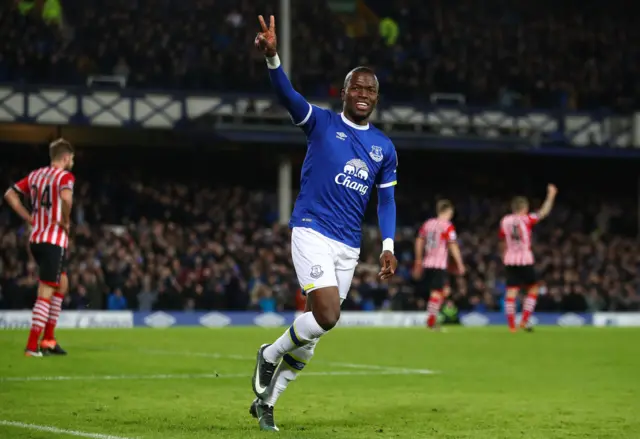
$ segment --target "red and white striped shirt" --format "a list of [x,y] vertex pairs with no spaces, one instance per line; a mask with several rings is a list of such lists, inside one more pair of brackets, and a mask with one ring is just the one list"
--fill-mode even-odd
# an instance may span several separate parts
[[531,250],[532,234],[532,227],[540,221],[536,214],[510,214],[502,217],[499,233],[500,238],[505,240],[506,246],[506,251],[503,258],[504,265],[526,266],[525,265],[534,265],[534,257]]
[[419,230],[419,236],[425,240],[425,245],[423,263],[423,267],[427,268],[446,269],[448,264],[448,243],[456,241],[457,237],[455,229],[450,221],[434,218],[426,221]]
[[49,166],[32,171],[29,175],[13,185],[13,189],[25,196],[29,196],[31,204],[31,213],[33,217],[30,243],[48,243],[67,248],[68,244],[68,234],[57,224],[62,221],[62,200],[60,196],[62,190],[67,189],[73,190],[75,178],[71,172],[62,169]]

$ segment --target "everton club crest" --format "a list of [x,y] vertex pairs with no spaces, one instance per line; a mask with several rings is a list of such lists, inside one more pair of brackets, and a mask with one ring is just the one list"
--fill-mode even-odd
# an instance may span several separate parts
[[381,162],[383,160],[383,156],[382,147],[378,146],[372,146],[371,149],[372,149],[370,153],[369,154],[372,159],[377,162]]

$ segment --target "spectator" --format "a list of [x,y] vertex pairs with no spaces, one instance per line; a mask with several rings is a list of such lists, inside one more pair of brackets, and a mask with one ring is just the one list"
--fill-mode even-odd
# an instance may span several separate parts
[[[640,40],[639,30],[625,0],[558,3],[549,1],[460,0],[443,2],[427,0],[382,1],[366,0],[372,13],[345,24],[336,18],[326,2],[292,2],[292,80],[305,95],[325,98],[337,95],[336,82],[354,67],[354,60],[376,68],[386,100],[425,102],[438,92],[463,96],[468,104],[557,109],[616,109],[626,112],[638,107],[640,91],[636,80],[639,60],[637,46],[628,42]],[[0,58],[0,78],[6,81],[76,85],[85,83],[88,74],[114,74],[128,76],[128,86],[139,88],[162,88],[244,93],[268,91],[269,85],[263,62],[251,46],[257,30],[256,16],[276,12],[278,1],[220,2],[212,0],[193,2],[140,0],[133,2],[118,0],[85,0],[81,2],[63,2],[66,25],[60,29],[48,26],[38,14],[21,15],[19,9],[4,8],[0,15],[0,38],[5,42],[4,63]]]
[[[64,303],[66,309],[79,309],[202,310],[224,310],[291,311],[304,309],[304,301],[292,267],[288,229],[274,223],[277,200],[262,170],[270,166],[266,155],[248,163],[246,154],[206,156],[200,150],[191,157],[188,151],[168,152],[154,151],[154,167],[148,166],[149,152],[132,148],[127,149],[127,163],[117,162],[118,171],[112,171],[108,157],[122,157],[114,148],[103,154],[97,150],[79,163],[74,205],[83,207],[83,224],[73,226],[68,270],[71,290]],[[398,227],[395,244],[399,265],[392,283],[379,283],[376,278],[380,245],[374,205],[367,215],[361,257],[343,310],[425,310],[410,274],[415,233],[419,224],[433,212],[433,200],[442,192],[456,205],[455,223],[468,273],[465,277],[450,277],[451,299],[458,310],[500,311],[505,288],[503,268],[498,253],[497,224],[513,192],[522,189],[505,185],[523,179],[520,171],[526,165],[538,169],[543,162],[545,173],[532,175],[524,193],[536,193],[535,187],[544,187],[548,178],[557,179],[562,194],[551,216],[534,229],[534,251],[543,285],[540,290],[538,311],[623,311],[640,309],[637,272],[640,255],[635,239],[638,223],[635,193],[626,191],[636,179],[635,163],[615,163],[616,180],[603,178],[598,172],[610,173],[603,161],[591,165],[575,161],[570,168],[551,159],[509,158],[508,167],[496,156],[485,158],[457,156],[446,159],[446,153],[404,160],[403,177],[414,183],[397,189]],[[27,234],[3,207],[0,211],[0,303],[3,308],[23,309],[32,307],[38,278],[26,248]],[[33,167],[30,150],[13,153],[7,145],[0,177],[5,188]],[[228,186],[238,169],[243,169],[241,186]],[[590,175],[599,185],[583,185],[581,176]],[[214,159],[226,164],[210,172]],[[423,188],[425,162],[431,167]],[[492,178],[499,167],[500,179]]]
[[[151,276],[147,274],[144,276],[142,284],[142,290],[138,293],[138,297],[139,311],[151,311],[157,299],[158,293],[151,288]],[[202,294],[202,285],[197,285],[200,289],[199,293]],[[195,302],[194,305],[195,308]]]
[[123,295],[121,289],[117,288],[109,295],[107,308],[110,310],[123,310],[127,309],[127,299]]

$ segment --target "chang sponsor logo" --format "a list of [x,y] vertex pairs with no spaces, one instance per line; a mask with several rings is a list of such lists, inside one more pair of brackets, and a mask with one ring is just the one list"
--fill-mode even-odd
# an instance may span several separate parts
[[27,311],[8,311],[6,312],[0,312],[0,329],[4,330],[17,329],[29,329],[31,326],[31,312]]
[[593,325],[598,327],[607,326],[634,327],[640,327],[640,312],[624,312],[620,313],[610,312],[597,312],[592,315],[592,321]]
[[572,313],[566,313],[559,318],[557,324],[560,326],[569,326],[573,327],[580,326],[584,326],[586,323],[586,319],[578,314]]
[[[61,314],[58,320],[57,327],[61,329],[86,328],[129,328],[133,327],[133,314],[129,311],[74,311],[64,310]],[[7,312],[0,312],[0,329],[28,329],[31,325],[31,311],[9,311]]]
[[426,322],[426,317],[424,312],[352,312],[346,311],[342,312],[338,324],[340,326],[361,326],[384,327],[407,327],[424,326]]
[[231,322],[231,318],[221,313],[217,312],[212,312],[206,314],[199,319],[199,323],[203,326],[212,328],[213,327],[223,327],[228,326]]
[[264,313],[257,316],[254,320],[254,324],[258,326],[265,327],[277,327],[285,325],[285,318],[279,314],[273,313]]
[[[71,315],[68,325],[63,322],[60,327],[91,328],[129,328],[133,327],[133,315],[129,312],[115,312],[79,312],[75,315]],[[64,311],[60,317],[64,317]]]
[[369,185],[367,184],[370,174],[370,172],[365,162],[360,159],[352,159],[347,162],[344,167],[342,172],[336,175],[334,179],[335,183],[357,192],[364,196],[368,193]]
[[463,326],[487,326],[489,323],[489,318],[482,314],[476,312],[472,312],[461,317],[460,321]]
[[145,325],[156,328],[162,328],[171,326],[177,321],[174,317],[166,313],[162,312],[156,312],[144,318]]

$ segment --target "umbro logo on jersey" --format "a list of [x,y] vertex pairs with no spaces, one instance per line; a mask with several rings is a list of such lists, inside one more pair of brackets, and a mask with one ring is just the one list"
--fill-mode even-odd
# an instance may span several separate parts
[[336,134],[336,138],[343,141],[346,140],[347,136],[344,132],[337,132]]

